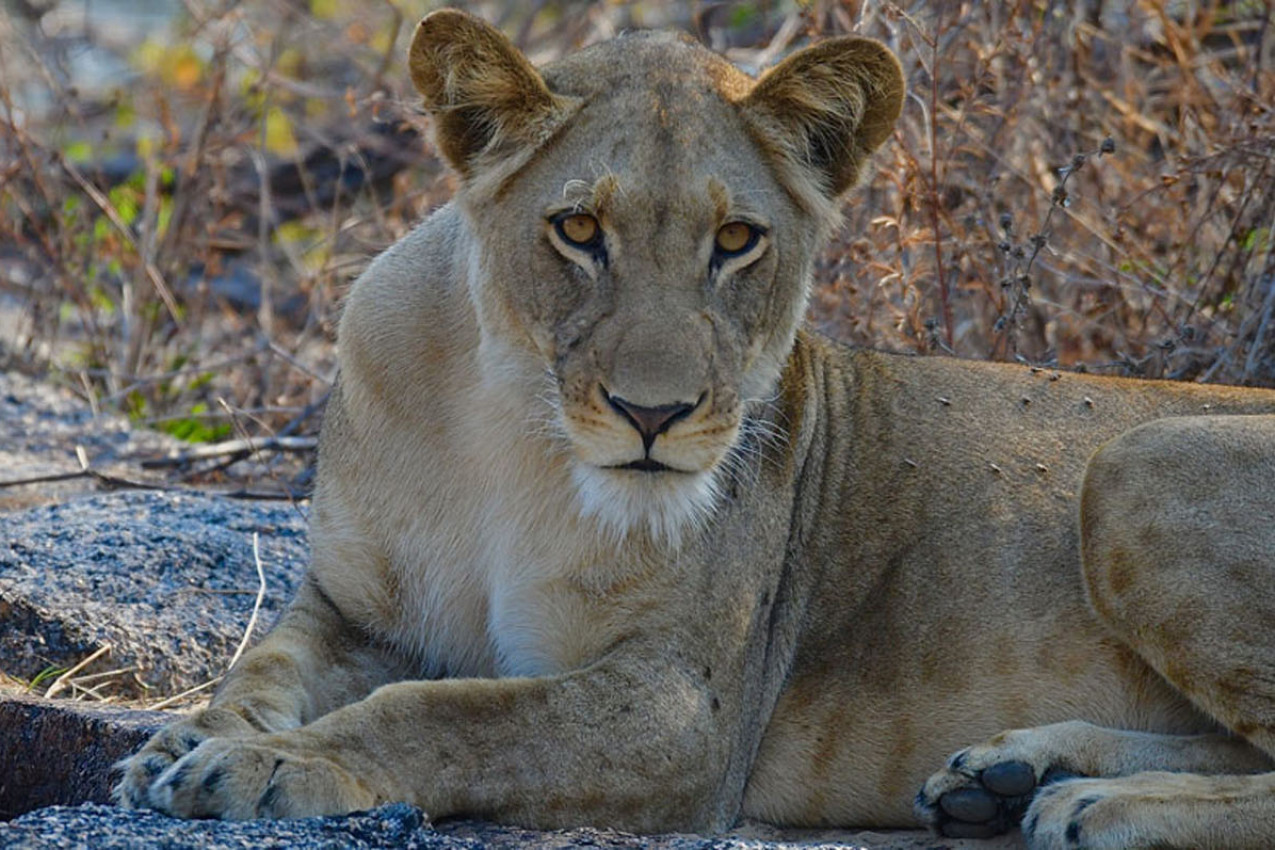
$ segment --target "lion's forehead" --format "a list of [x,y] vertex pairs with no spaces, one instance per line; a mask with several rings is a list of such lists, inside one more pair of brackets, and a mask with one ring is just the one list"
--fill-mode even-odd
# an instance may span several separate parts
[[662,89],[679,92],[681,99],[716,98],[734,101],[742,97],[753,86],[753,80],[726,60],[684,35],[664,32],[636,32],[592,47],[543,68],[545,81],[551,90],[562,95],[590,100],[603,96]]
[[580,107],[554,140],[554,154],[530,166],[531,184],[558,199],[583,202],[592,209],[606,208],[618,218],[634,217],[629,226],[660,230],[671,221],[696,230],[743,206],[763,206],[775,187],[764,155],[742,119],[737,102],[752,88],[754,81],[721,57],[682,35],[642,31],[599,45],[544,68],[545,81],[553,92],[580,100]]

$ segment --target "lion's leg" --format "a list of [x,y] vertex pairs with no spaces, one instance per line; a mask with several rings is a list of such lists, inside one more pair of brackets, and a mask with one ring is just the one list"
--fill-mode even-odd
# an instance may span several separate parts
[[178,816],[289,817],[342,812],[386,801],[408,801],[436,817],[464,814],[541,827],[602,823],[629,830],[724,829],[737,815],[744,774],[723,782],[744,704],[739,695],[711,689],[703,679],[675,663],[652,662],[650,649],[615,653],[591,668],[555,677],[395,682],[300,729],[248,738],[210,740],[161,775],[154,798],[159,810]]
[[1082,501],[1082,539],[1085,578],[1094,610],[1131,648],[1204,711],[1269,754],[1275,755],[1275,417],[1271,416],[1165,419],[1136,429],[1104,447],[1090,463]]
[[[1275,467],[1275,417],[1163,420],[1135,430],[1105,446],[1090,463],[1082,506],[1084,573],[1095,612],[1139,655],[1199,707],[1240,736],[1175,737],[1094,729],[1082,723],[1007,733],[955,757],[918,794],[917,811],[934,826],[949,834],[990,834],[1011,826],[1020,815],[1032,847],[1268,847],[1275,832],[1275,775],[1247,775],[1271,770],[1275,751]],[[1068,773],[1097,778],[1061,781],[1036,794],[1039,785]]]
[[307,578],[274,629],[255,647],[245,653],[229,673],[207,709],[197,711],[162,729],[136,754],[118,764],[123,776],[113,791],[116,801],[128,807],[150,806],[150,790],[156,779],[173,763],[211,737],[234,737],[292,729],[369,694],[374,688],[394,678],[391,662],[384,652],[372,646],[346,622],[327,597]]

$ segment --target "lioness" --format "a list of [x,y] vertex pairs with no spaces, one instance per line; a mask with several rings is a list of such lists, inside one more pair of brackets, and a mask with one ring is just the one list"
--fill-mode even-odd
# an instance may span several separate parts
[[341,378],[324,422],[308,579],[275,630],[231,672],[209,708],[170,726],[125,763],[118,801],[188,817],[258,818],[338,813],[404,799],[437,816],[464,814],[546,828],[588,823],[641,831],[723,831],[743,815],[789,825],[909,826],[918,817],[948,836],[986,836],[1021,824],[1032,848],[1268,847],[1275,828],[1275,392],[1115,380],[940,358],[923,359],[848,350],[800,329],[816,252],[870,152],[889,137],[904,100],[901,67],[884,46],[861,38],[835,38],[798,52],[756,81],[686,38],[632,33],[536,71],[495,28],[450,9],[425,18],[410,47],[410,73],[434,119],[437,147],[460,176],[458,197],[374,262],[349,295],[340,329]]

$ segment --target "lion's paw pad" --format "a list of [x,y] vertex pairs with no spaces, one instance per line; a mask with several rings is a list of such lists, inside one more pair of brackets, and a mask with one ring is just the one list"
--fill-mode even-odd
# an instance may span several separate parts
[[1065,779],[1074,778],[1073,774],[1049,768],[1042,770],[1023,760],[989,761],[989,753],[980,759],[968,750],[954,755],[946,768],[932,776],[917,795],[915,808],[919,817],[941,835],[954,838],[987,838],[1007,832],[1021,823],[1039,788]]

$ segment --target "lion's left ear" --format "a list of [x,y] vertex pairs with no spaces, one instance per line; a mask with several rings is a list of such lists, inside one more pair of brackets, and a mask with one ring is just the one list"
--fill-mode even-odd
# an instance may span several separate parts
[[902,69],[894,53],[877,41],[856,37],[843,37],[825,41],[795,53],[765,74],[742,103],[743,113],[766,142],[778,148],[777,153],[814,176],[826,197],[833,198],[850,189],[858,179],[861,163],[888,138],[902,109],[905,87]]

